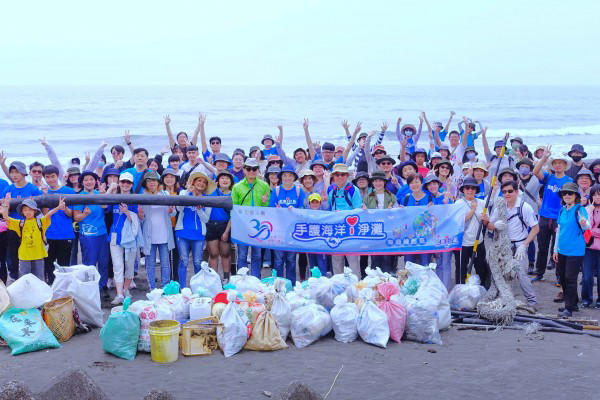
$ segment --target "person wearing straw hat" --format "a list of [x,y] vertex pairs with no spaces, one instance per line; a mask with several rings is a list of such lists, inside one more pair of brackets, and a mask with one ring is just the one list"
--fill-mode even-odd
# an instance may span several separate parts
[[[348,166],[344,164],[339,163],[334,165],[332,175],[334,183],[327,189],[328,203],[329,209],[334,211],[341,210],[349,210],[361,208],[362,202],[358,188],[351,183],[348,182],[349,172]],[[340,256],[332,256],[332,265],[334,274],[343,273],[344,263],[344,255]],[[360,276],[360,269],[359,256],[354,255],[350,256],[345,256],[348,261],[348,263],[354,274]]]
[[586,209],[579,204],[580,200],[579,189],[572,181],[564,184],[558,193],[563,205],[558,214],[556,238],[554,246],[553,259],[557,264],[557,270],[562,290],[564,294],[564,307],[559,309],[560,317],[571,317],[573,312],[579,311],[578,306],[578,277],[585,253],[586,247],[586,241],[584,237],[584,231],[590,228]]
[[58,206],[49,211],[45,216],[38,217],[41,212],[34,200],[30,198],[23,200],[17,207],[16,211],[23,219],[10,218],[9,213],[11,195],[9,191],[4,198],[0,211],[3,218],[7,223],[8,229],[16,233],[20,239],[21,242],[18,249],[19,271],[19,277],[29,273],[33,274],[44,282],[44,260],[48,255],[46,249],[46,233],[48,228],[51,224],[51,217],[59,211],[63,211],[67,208],[62,196],[59,200]]
[[482,161],[478,161],[472,164],[472,176],[476,179],[479,184],[479,191],[476,195],[476,198],[485,199],[487,195],[491,189],[490,183],[485,179],[488,175],[488,169],[486,163]]
[[[230,212],[222,208],[216,207],[212,207],[210,217],[207,226],[207,230],[206,239],[209,259],[208,260],[210,267],[218,272],[219,260],[220,256],[221,262],[224,282],[228,282],[230,277],[231,265],[231,254],[230,233],[231,227]],[[229,170],[221,170],[218,174],[216,179],[217,185],[216,189],[209,196],[231,196],[231,190],[234,184],[234,177]]]
[[[181,287],[186,287],[187,283],[187,270],[190,252],[192,253],[194,273],[199,272],[201,267],[203,248],[206,232],[206,224],[210,218],[211,208],[199,205],[197,206],[177,206],[179,214],[175,229],[178,244],[179,256],[178,278]],[[215,190],[215,183],[205,173],[197,171],[190,174],[187,183],[186,189],[180,192],[179,196],[205,196]]]
[[[232,191],[232,204],[237,205],[260,207],[267,207],[269,203],[270,189],[269,185],[261,179],[257,178],[259,167],[258,161],[254,158],[246,158],[244,165],[245,178],[233,186]],[[249,250],[251,253],[251,274],[256,277],[261,278],[261,248],[241,244],[237,244],[237,269],[244,267],[248,267],[247,258]]]
[[[459,189],[463,197],[455,203],[463,205],[465,210],[465,225],[462,246],[460,254],[460,262],[455,272],[455,283],[465,283],[467,274],[471,272],[467,270],[470,259],[473,255],[474,245],[485,205],[485,201],[475,198],[475,195],[479,189],[479,185],[474,178],[469,176],[464,179]],[[484,287],[489,288],[490,283],[489,279],[490,275],[489,268],[486,259],[486,252],[484,240],[478,244],[476,256],[474,263],[476,272],[479,276]]]
[[[561,206],[561,199],[558,194],[559,190],[567,183],[572,182],[572,179],[565,172],[569,166],[569,158],[561,155],[556,156],[552,156],[550,145],[545,149],[544,154],[533,170],[533,174],[537,177],[544,188],[542,204],[539,211],[539,221],[540,231],[537,238],[538,244],[538,252],[536,262],[536,275],[532,280],[539,281],[543,280],[546,269],[548,254],[548,250],[553,246],[552,244],[555,239],[555,233],[557,226],[557,220]],[[549,159],[555,173],[542,172],[542,168]]]
[[[156,274],[155,269],[157,252],[160,259],[161,276],[160,277],[161,286],[163,287],[171,280],[171,269],[169,253],[176,247],[175,242],[170,215],[174,211],[174,207],[155,205],[139,205],[138,213],[141,223],[141,228],[144,241],[142,249],[145,256],[147,277],[150,291],[156,287]],[[143,180],[144,194],[168,196],[168,192],[160,189],[160,177],[156,172],[150,171],[144,175]]]

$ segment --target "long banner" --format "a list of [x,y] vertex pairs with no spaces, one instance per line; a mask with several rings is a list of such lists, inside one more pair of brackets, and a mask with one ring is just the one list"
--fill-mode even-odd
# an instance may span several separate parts
[[258,247],[297,252],[339,254],[401,254],[442,252],[461,249],[466,208],[464,204],[421,206],[380,210],[318,211],[320,210],[234,206],[231,213],[232,231],[232,240],[237,243]]

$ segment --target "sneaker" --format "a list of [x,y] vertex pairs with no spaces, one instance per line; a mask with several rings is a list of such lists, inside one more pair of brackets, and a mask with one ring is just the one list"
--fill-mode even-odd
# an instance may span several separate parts
[[105,286],[110,289],[115,287],[113,278],[109,278],[107,281],[107,285]]
[[136,289],[137,287],[134,280],[131,280],[130,287],[130,289]]
[[117,305],[123,304],[124,298],[122,295],[117,295],[111,302],[111,304],[116,306]]
[[572,317],[572,312],[566,309],[565,309],[559,313],[558,316],[560,317],[567,318]]
[[556,281],[554,285],[556,286],[554,287],[559,287],[560,289],[561,286],[559,281]]
[[592,307],[592,303],[588,302],[582,302],[582,307],[585,308],[590,308]]
[[544,277],[542,276],[536,275],[535,277],[531,279],[531,282],[544,281]]
[[546,269],[549,270],[553,270],[555,267],[554,263],[549,264],[551,265],[547,265]]
[[600,309],[600,301],[597,301],[594,307],[594,308],[599,309]]
[[266,263],[263,263],[262,268],[271,268],[270,264]]

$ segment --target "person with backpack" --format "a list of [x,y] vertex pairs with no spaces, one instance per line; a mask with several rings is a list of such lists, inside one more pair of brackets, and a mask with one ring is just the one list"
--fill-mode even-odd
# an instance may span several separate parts
[[17,207],[16,211],[23,219],[16,219],[9,216],[11,193],[8,191],[4,198],[0,212],[3,218],[7,223],[8,229],[16,233],[20,239],[20,244],[18,248],[18,255],[19,265],[18,267],[19,277],[29,273],[33,274],[44,282],[44,260],[48,255],[46,248],[46,232],[52,221],[51,218],[59,211],[64,211],[66,207],[64,200],[61,196],[59,200],[58,206],[52,209],[45,215],[38,217],[41,212],[34,200],[30,198],[24,200]]
[[[263,180],[258,178],[259,166],[258,160],[254,158],[247,158],[244,165],[245,178],[233,186],[232,191],[232,201],[233,205],[238,205],[258,207],[267,207],[269,203],[270,186]],[[241,244],[237,244],[237,269],[248,266],[247,258],[249,250],[251,253],[251,274],[256,277],[261,278],[261,248]]]
[[578,294],[577,289],[579,272],[584,258],[586,247],[586,241],[584,237],[584,231],[590,228],[586,209],[579,204],[580,197],[577,185],[572,182],[568,182],[563,185],[558,194],[564,206],[558,212],[556,238],[553,254],[553,259],[557,264],[557,270],[564,295],[564,307],[559,308],[559,317],[571,317],[573,312],[579,311],[578,306]]
[[552,242],[556,237],[555,233],[557,225],[558,214],[561,209],[561,199],[558,193],[564,184],[572,182],[571,178],[565,174],[569,164],[569,159],[564,156],[557,156],[550,159],[554,173],[542,172],[542,168],[551,156],[551,145],[546,148],[543,157],[535,166],[533,173],[539,180],[544,187],[542,203],[539,212],[539,223],[540,231],[537,238],[538,242],[538,253],[536,263],[536,275],[532,280],[539,281],[543,280],[547,264],[548,250],[553,247]]
[[[271,191],[269,203],[269,207],[286,208],[290,209],[295,208],[304,208],[305,200],[306,195],[300,186],[294,184],[298,177],[294,167],[286,164],[279,175],[281,181],[281,185],[277,186]],[[279,250],[275,250],[275,268],[277,272],[277,276],[283,277],[284,276],[294,284],[296,280],[296,252]]]
[[[350,210],[362,208],[362,199],[358,188],[348,181],[349,173],[348,167],[345,164],[339,163],[333,166],[332,175],[334,183],[327,188],[327,196],[328,208],[332,211]],[[343,273],[344,263],[344,258],[346,258],[351,269],[356,276],[360,276],[360,263],[358,255],[336,255],[332,257],[332,268],[334,274]]]
[[[219,260],[220,257],[223,273],[223,280],[226,284],[229,281],[231,268],[231,254],[230,233],[231,227],[230,212],[222,208],[212,207],[207,227],[206,239],[209,259],[208,260],[210,267],[218,272]],[[231,196],[231,191],[234,184],[234,176],[227,170],[222,170],[218,172],[216,179],[217,187],[209,196]]]
[[595,308],[600,309],[600,184],[595,184],[590,191],[590,199],[589,204],[586,208],[590,222],[590,236],[586,241],[586,247],[583,262],[582,292],[581,294],[583,308],[591,307],[593,302],[593,298],[594,276],[596,276],[597,294]]
[[485,156],[489,166],[488,168],[488,172],[491,176],[495,176],[497,171],[505,169],[514,167],[514,159],[510,156],[506,154],[501,160],[499,158],[502,150],[507,144],[502,140],[497,140],[494,144],[494,153],[491,152],[488,143],[486,134],[487,132],[487,128],[482,129],[482,143],[484,151]]
[[528,258],[527,254],[529,243],[532,242],[539,231],[539,228],[536,216],[530,205],[518,196],[518,184],[514,181],[509,181],[501,184],[501,190],[503,198],[496,201],[505,201],[507,210],[506,221],[499,219],[498,212],[498,207],[493,207],[490,218],[485,220],[490,222],[484,223],[487,229],[491,231],[496,230],[501,231],[506,229],[512,246],[512,251],[514,258],[518,261],[520,266],[518,274],[519,283],[529,306],[534,307],[537,303],[536,295],[531,282],[527,275]]
[[484,200],[491,189],[490,183],[485,179],[488,175],[488,169],[485,162],[481,161],[478,161],[472,164],[472,175],[477,181],[479,185],[479,191],[476,195],[476,199],[477,198]]
[[206,175],[207,177],[211,175],[211,171],[204,167],[200,161],[200,157],[197,145],[189,145],[185,150],[188,161],[183,163],[179,168],[183,171],[180,180],[180,187],[186,187],[188,178],[192,173],[196,172],[200,172]]
[[[46,233],[46,237],[48,245],[48,255],[45,261],[45,271],[46,281],[50,286],[54,280],[54,261],[63,266],[69,266],[73,239],[75,238],[72,221],[72,208],[66,207],[64,211],[60,210],[52,216],[51,223]],[[52,164],[44,167],[43,173],[44,179],[48,185],[47,194],[75,194],[74,190],[66,186],[61,186],[60,181],[58,168]]]
[[[539,193],[541,185],[539,179],[531,173],[534,168],[534,165],[530,158],[522,158],[516,165],[518,172],[518,187],[522,195],[525,202],[530,205],[533,210],[535,215],[537,216],[539,212]],[[529,263],[528,270],[528,275],[535,275],[536,240],[529,242],[528,253],[528,259]]]

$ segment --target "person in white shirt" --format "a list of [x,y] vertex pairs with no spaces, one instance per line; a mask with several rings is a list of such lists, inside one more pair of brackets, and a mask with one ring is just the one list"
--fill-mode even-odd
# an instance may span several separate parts
[[539,230],[537,218],[532,207],[526,202],[518,196],[518,184],[514,181],[509,181],[501,184],[501,189],[503,198],[497,201],[505,201],[507,208],[506,222],[498,217],[498,207],[494,207],[491,215],[488,220],[487,215],[483,218],[488,230],[497,230],[499,231],[507,229],[507,233],[512,244],[513,254],[520,266],[518,274],[520,285],[529,306],[535,306],[537,303],[536,295],[530,280],[527,275],[527,269],[528,263],[527,250],[529,245],[535,238]]

